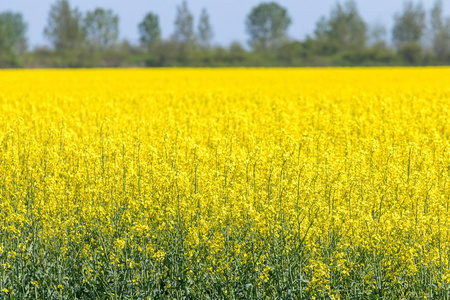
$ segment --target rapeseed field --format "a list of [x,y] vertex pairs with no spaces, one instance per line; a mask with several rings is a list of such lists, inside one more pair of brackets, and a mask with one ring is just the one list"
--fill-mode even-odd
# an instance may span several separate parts
[[357,68],[353,69],[182,69],[128,70],[28,70],[0,72],[0,299],[419,299],[449,299],[450,281],[450,68]]

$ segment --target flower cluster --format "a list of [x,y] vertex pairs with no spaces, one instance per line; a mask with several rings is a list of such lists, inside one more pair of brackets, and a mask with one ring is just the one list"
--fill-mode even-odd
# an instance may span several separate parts
[[76,70],[0,71],[0,298],[121,298],[259,299],[264,298],[297,299],[389,299],[443,298],[450,292],[450,93],[448,68],[374,69],[180,70]]

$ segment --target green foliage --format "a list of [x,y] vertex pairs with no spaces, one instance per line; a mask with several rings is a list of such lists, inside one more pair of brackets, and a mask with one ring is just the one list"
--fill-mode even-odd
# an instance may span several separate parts
[[[21,14],[6,12],[0,13],[0,67],[144,67],[170,67],[175,66],[214,67],[239,66],[246,67],[269,66],[299,67],[306,66],[335,66],[428,65],[450,64],[450,17],[444,15],[443,0],[437,0],[429,12],[429,23],[425,23],[426,13],[422,5],[410,1],[406,2],[401,12],[395,15],[392,31],[394,47],[387,42],[387,28],[378,22],[368,26],[361,16],[354,0],[348,0],[342,3],[338,2],[332,8],[328,16],[322,16],[317,23],[313,34],[300,41],[288,39],[287,31],[291,23],[291,19],[287,10],[274,2],[261,3],[250,11],[245,23],[249,39],[250,50],[236,42],[228,46],[211,46],[214,34],[209,15],[206,9],[202,10],[194,31],[194,17],[189,9],[187,1],[183,1],[177,8],[174,31],[170,39],[163,41],[158,16],[150,11],[138,25],[139,35],[139,45],[134,45],[126,41],[119,43],[119,17],[110,10],[101,8],[86,12],[85,16],[76,8],[71,7],[69,0],[57,0],[50,8],[47,24],[44,33],[51,43],[52,49],[36,48],[27,53],[26,25]],[[430,36],[424,37],[426,31]]]
[[27,28],[27,26],[23,19],[22,14],[18,13],[8,12],[0,13],[0,66],[9,67],[17,67],[21,65],[20,57],[19,56],[25,52],[27,47],[27,40],[25,35]]
[[140,41],[141,45],[148,49],[151,49],[151,47],[161,40],[161,31],[159,23],[159,19],[158,16],[152,13],[148,13],[141,22],[138,27],[140,36]]
[[209,16],[206,9],[204,8],[201,13],[200,19],[198,27],[198,42],[201,47],[206,48],[210,47],[211,42],[214,36],[213,30],[210,23]]
[[405,3],[403,10],[400,14],[396,14],[394,18],[394,26],[392,32],[394,42],[398,45],[406,43],[420,43],[421,40],[424,34],[426,25],[425,21],[426,13],[423,7],[420,3],[415,5],[411,0]]
[[287,65],[301,65],[302,63],[302,58],[304,54],[303,44],[302,43],[297,41],[292,41],[294,42],[289,42],[284,44],[280,49],[278,52],[278,59]]
[[380,23],[376,23],[369,27],[369,31],[368,44],[373,47],[378,48],[382,48],[384,49],[388,47],[386,38],[387,34],[387,30],[385,26]]
[[405,64],[410,65],[418,65],[422,64],[423,55],[422,54],[422,49],[421,45],[415,42],[406,42],[408,43],[404,43],[399,47],[398,52],[398,54]]
[[431,11],[430,15],[432,35],[432,45],[434,54],[438,62],[450,60],[450,17],[444,18],[443,13],[443,6],[442,1],[436,1]]
[[394,51],[387,49],[382,49],[374,47],[365,49],[357,50],[344,51],[333,57],[334,63],[335,65],[350,66],[369,66],[390,65],[395,64],[396,60],[396,56]]
[[112,46],[116,44],[118,39],[119,33],[119,19],[118,15],[115,15],[112,10],[107,10],[100,8],[98,8],[93,11],[88,11],[84,20],[83,25],[84,33],[86,38],[86,42],[89,48],[95,50],[105,50]]
[[27,45],[27,40],[25,35],[27,28],[27,26],[23,19],[22,14],[18,13],[8,12],[0,13],[0,49],[3,51],[15,53],[20,54],[26,51]]
[[45,36],[46,36],[56,50],[69,51],[80,47],[84,38],[82,27],[82,14],[75,8],[71,8],[70,4],[68,0],[57,0],[57,2],[51,6],[47,21],[47,25],[44,31]]
[[183,1],[182,5],[177,7],[177,13],[175,21],[175,30],[173,34],[173,39],[177,42],[186,46],[192,45],[195,41],[195,36],[193,26],[194,18],[188,7],[187,1]]
[[250,38],[249,43],[252,48],[257,51],[266,52],[272,51],[280,47],[287,39],[287,30],[291,23],[291,19],[288,14],[287,10],[274,2],[263,3],[252,9],[247,18],[246,25],[246,29]]
[[322,50],[327,54],[344,51],[360,49],[365,47],[367,40],[367,26],[358,11],[356,3],[353,1],[347,1],[342,6],[339,2],[332,10],[329,18],[322,17],[319,21],[315,33],[317,39],[327,46]]

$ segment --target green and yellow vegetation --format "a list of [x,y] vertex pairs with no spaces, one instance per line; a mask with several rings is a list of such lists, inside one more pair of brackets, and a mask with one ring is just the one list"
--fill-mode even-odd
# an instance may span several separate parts
[[407,299],[448,297],[450,286],[450,123],[450,68],[439,68],[387,69],[265,69],[75,70],[0,71],[0,299],[183,299]]

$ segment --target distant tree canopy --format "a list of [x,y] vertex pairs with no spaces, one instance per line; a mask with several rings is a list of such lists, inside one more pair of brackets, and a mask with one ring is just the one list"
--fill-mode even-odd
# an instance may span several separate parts
[[340,51],[352,50],[364,48],[367,42],[367,26],[358,11],[356,3],[353,1],[346,1],[343,5],[339,3],[332,9],[329,18],[322,17],[317,24],[315,34],[318,40],[325,44],[328,49],[324,51],[331,54]]
[[205,48],[209,48],[211,44],[211,42],[214,36],[214,33],[212,28],[210,22],[209,16],[207,10],[203,7],[200,17],[200,19],[198,27],[198,42],[201,47]]
[[161,31],[159,23],[159,19],[157,15],[149,12],[138,26],[139,33],[140,37],[140,41],[141,45],[148,49],[150,49],[153,45],[161,40]]
[[410,0],[404,3],[403,11],[395,15],[394,20],[394,25],[392,32],[393,41],[397,48],[399,56],[406,62],[409,64],[419,64],[422,60],[422,39],[425,33],[426,27],[426,14],[425,10],[420,2],[416,4]]
[[369,46],[380,47],[385,48],[387,47],[387,43],[386,39],[387,35],[387,30],[385,26],[381,23],[378,22],[373,24],[369,27],[368,32],[369,30],[368,37],[368,42]]
[[20,56],[26,52],[27,48],[27,42],[26,35],[27,26],[23,19],[22,14],[8,11],[6,12],[0,13],[0,66],[16,67],[21,65]]
[[450,57],[450,17],[445,18],[443,15],[443,2],[439,0],[435,2],[430,14],[432,37],[432,47],[438,61],[445,60]]
[[[84,12],[71,5],[70,0],[54,0],[49,10],[44,35],[50,44],[28,50],[26,33],[27,26],[21,14],[7,11],[0,12],[0,67],[54,67],[179,66],[221,66],[311,66],[406,65],[450,65],[450,16],[445,15],[444,0],[434,0],[425,7],[422,0],[405,0],[403,7],[394,16],[391,29],[381,22],[367,24],[360,14],[356,2],[361,0],[336,0],[329,12],[318,20],[314,31],[301,40],[287,36],[292,21],[288,10],[272,0],[265,0],[251,8],[244,22],[249,48],[245,47],[237,40],[226,46],[213,44],[214,36],[213,23],[206,8],[199,11],[195,20],[186,0],[181,0],[177,6],[173,33],[163,38],[159,16],[153,12],[145,12],[142,20],[136,21],[140,39],[135,43],[125,39],[119,40],[119,15],[111,10],[100,7]],[[391,44],[387,39],[388,31],[392,39]]]
[[68,0],[57,0],[57,2],[51,6],[47,21],[47,25],[44,31],[45,36],[46,36],[56,50],[70,50],[80,46],[84,37],[82,27],[82,16],[78,9],[72,9]]
[[175,30],[173,34],[173,40],[177,42],[186,46],[190,46],[194,44],[195,40],[194,25],[194,18],[188,7],[187,1],[183,1],[181,5],[177,7],[177,10],[175,22]]
[[85,38],[88,45],[90,47],[93,49],[97,49],[104,50],[116,44],[118,40],[119,32],[119,19],[118,15],[114,14],[112,10],[107,10],[100,8],[98,8],[93,11],[88,11],[84,19],[83,27]]
[[407,1],[404,5],[403,10],[400,14],[396,14],[394,18],[394,26],[392,31],[393,41],[398,45],[405,43],[420,43],[421,40],[425,32],[426,25],[425,21],[426,13],[421,3],[415,4],[411,1]]
[[27,47],[27,42],[26,35],[27,26],[23,19],[22,14],[10,12],[6,12],[0,13],[0,51],[9,53],[20,54],[26,51]]
[[279,48],[287,39],[287,31],[292,21],[288,14],[287,10],[274,2],[263,3],[253,8],[247,18],[246,25],[246,29],[250,38],[249,43],[252,48],[257,51],[267,52]]

